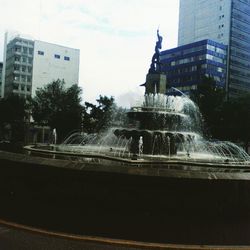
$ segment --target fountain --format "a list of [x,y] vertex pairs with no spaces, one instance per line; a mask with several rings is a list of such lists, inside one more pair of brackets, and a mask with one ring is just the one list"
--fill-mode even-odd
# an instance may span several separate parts
[[65,140],[63,144],[59,145],[57,151],[81,153],[100,156],[109,156],[116,157],[121,159],[128,158],[142,163],[151,161],[151,165],[156,161],[167,162],[174,161],[196,163],[212,163],[226,167],[234,166],[238,165],[243,166],[249,166],[250,162],[250,156],[241,148],[233,143],[216,141],[206,140],[202,134],[201,123],[201,115],[197,106],[185,95],[165,95],[157,93],[158,94],[145,94],[142,104],[131,108],[127,113],[129,121],[128,127],[110,128],[107,132],[100,135],[88,135],[80,133],[75,133]]
[[[43,146],[31,145],[24,147],[27,156],[1,152],[0,157],[1,168],[0,183],[0,192],[2,200],[0,213],[21,222],[25,221],[38,227],[78,234],[96,235],[116,238],[165,243],[228,245],[250,245],[249,233],[250,226],[250,157],[243,149],[232,143],[205,139],[202,133],[201,115],[197,106],[184,94],[177,89],[171,88],[168,95],[166,77],[161,71],[159,56],[162,38],[157,30],[158,39],[150,68],[146,77],[144,99],[127,112],[126,122],[121,121],[119,127],[117,124],[105,132],[98,134],[73,133],[61,145]],[[43,216],[35,216],[34,210]]]
[[166,75],[161,72],[160,52],[162,39],[157,29],[157,39],[155,49],[145,83],[140,86],[145,86],[145,93],[144,98],[140,104],[131,108],[126,114],[129,120],[127,127],[112,128],[102,135],[88,135],[76,133],[67,138],[63,144],[58,146],[58,151],[69,152],[74,152],[100,156],[111,156],[121,159],[132,159],[142,163],[149,162],[153,165],[155,161],[168,162],[172,161],[196,163],[211,163],[228,166],[237,165],[241,165],[249,166],[250,162],[250,156],[243,149],[232,143],[206,140],[202,134],[201,123],[201,115],[197,106],[184,94],[179,90],[173,87],[167,91],[166,88],[167,84]]

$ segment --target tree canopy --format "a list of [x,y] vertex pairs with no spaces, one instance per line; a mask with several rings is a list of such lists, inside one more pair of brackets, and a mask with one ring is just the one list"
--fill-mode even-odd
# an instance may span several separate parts
[[232,98],[223,104],[222,112],[221,117],[221,128],[222,128],[220,137],[223,139],[241,142],[244,143],[246,150],[248,146],[250,141],[250,93],[241,96],[237,98]]
[[220,125],[220,121],[222,113],[222,107],[225,100],[225,90],[222,88],[217,86],[216,83],[213,78],[209,77],[204,77],[201,82],[202,83],[198,84],[197,89],[191,92],[191,99],[198,105],[204,121],[204,128],[207,135],[211,132],[212,135],[217,137],[220,133],[221,132],[218,126],[219,123]]
[[100,94],[99,99],[95,100],[97,101],[97,105],[87,102],[85,102],[84,114],[83,127],[84,131],[88,133],[96,133],[102,130],[103,130],[107,129],[110,125],[112,121],[112,116],[115,106],[113,97],[101,96]]
[[206,132],[214,138],[222,140],[227,140],[236,142],[244,144],[246,151],[250,141],[250,93],[245,94],[238,97],[230,98],[226,101],[224,89],[216,87],[214,80],[210,78],[204,78],[201,84],[197,86],[197,90],[191,93],[191,98],[196,102],[199,107],[205,122],[204,128],[208,128]]
[[11,95],[6,98],[0,99],[0,134],[1,140],[9,140],[13,142],[19,142],[24,140],[25,128],[25,119],[29,117],[28,116],[27,103],[25,99],[16,95]]
[[70,88],[65,88],[65,84],[64,80],[59,80],[59,79],[48,84],[44,87],[40,88],[36,91],[36,95],[32,101],[32,114],[34,121],[40,124],[47,125],[52,128],[56,128],[58,133],[58,137],[59,141],[63,139],[68,134],[74,130],[80,129],[82,116],[83,108],[81,104],[81,88],[76,85],[72,85]]

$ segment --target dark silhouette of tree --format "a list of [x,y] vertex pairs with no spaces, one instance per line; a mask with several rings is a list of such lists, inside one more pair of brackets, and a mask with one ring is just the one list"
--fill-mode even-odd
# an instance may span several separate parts
[[17,95],[11,95],[6,98],[1,99],[0,102],[0,130],[1,140],[8,140],[14,143],[18,142],[22,142],[24,141],[25,131],[25,122],[27,118],[28,120],[27,104],[25,99],[20,97]]
[[35,122],[41,125],[49,125],[52,129],[56,127],[59,142],[67,136],[71,131],[81,128],[81,123],[83,110],[83,106],[81,104],[81,88],[76,85],[72,85],[70,88],[65,88],[65,84],[64,80],[59,80],[59,79],[49,84],[44,87],[37,90],[36,95],[32,101],[32,115]]
[[85,102],[85,108],[83,122],[83,128],[85,132],[90,133],[96,133],[98,132],[106,129],[111,125],[112,121],[112,117],[115,106],[113,97],[101,96],[100,94],[99,99],[95,100],[97,101],[97,105],[87,102]]
[[222,122],[221,126],[223,130],[221,134],[222,139],[235,141],[237,142],[241,142],[244,144],[245,150],[247,150],[250,140],[250,95],[249,93],[244,95],[237,98],[232,98],[228,100],[228,101],[224,103],[222,113]]
[[225,100],[225,90],[222,88],[217,86],[213,78],[209,77],[204,77],[201,82],[197,87],[197,89],[191,92],[191,99],[198,105],[204,121],[204,129],[206,134],[218,138],[221,132],[221,125],[222,107]]

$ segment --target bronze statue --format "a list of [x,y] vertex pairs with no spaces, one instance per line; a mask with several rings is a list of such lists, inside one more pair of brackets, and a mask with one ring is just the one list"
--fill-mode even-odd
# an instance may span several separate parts
[[160,73],[161,71],[160,54],[160,50],[162,47],[162,40],[163,40],[162,36],[159,35],[159,29],[157,29],[157,33],[158,41],[156,43],[155,48],[155,52],[152,58],[151,64],[150,66],[149,73]]

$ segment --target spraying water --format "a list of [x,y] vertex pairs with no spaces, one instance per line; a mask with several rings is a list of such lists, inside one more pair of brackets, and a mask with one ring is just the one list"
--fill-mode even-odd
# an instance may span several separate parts
[[81,152],[92,154],[96,154],[107,155],[124,158],[128,158],[137,155],[136,159],[144,160],[145,159],[168,161],[169,160],[181,160],[199,162],[207,162],[229,164],[236,164],[246,165],[250,163],[250,156],[241,148],[234,144],[229,142],[209,141],[204,139],[201,128],[201,115],[196,104],[179,90],[175,89],[180,95],[146,94],[141,104],[131,108],[127,115],[130,121],[128,127],[117,127],[111,128],[103,134],[95,135],[91,135],[76,133],[70,136],[63,144],[59,146],[59,150]]

